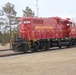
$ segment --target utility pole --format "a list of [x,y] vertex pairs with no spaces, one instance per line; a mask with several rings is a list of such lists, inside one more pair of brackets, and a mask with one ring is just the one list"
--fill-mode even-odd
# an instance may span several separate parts
[[38,0],[36,0],[36,4],[37,10],[37,18],[39,15],[38,9],[39,11],[38,4]]

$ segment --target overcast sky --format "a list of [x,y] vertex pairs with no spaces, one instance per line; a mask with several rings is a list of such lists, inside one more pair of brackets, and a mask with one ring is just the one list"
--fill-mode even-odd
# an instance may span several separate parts
[[[73,18],[74,17],[75,19],[76,15],[76,0],[38,0],[39,13],[39,17],[51,17],[56,16],[65,17],[69,17]],[[35,13],[37,16],[36,2],[36,0],[0,0],[0,10],[2,6],[3,6],[8,2],[9,2],[15,5],[15,9],[17,12],[17,16],[22,16],[23,12],[21,11],[27,7],[25,6],[29,6]]]

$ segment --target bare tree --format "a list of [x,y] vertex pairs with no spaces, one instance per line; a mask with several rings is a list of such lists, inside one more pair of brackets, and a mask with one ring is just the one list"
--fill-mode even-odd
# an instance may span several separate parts
[[16,18],[17,11],[16,13],[14,4],[7,2],[2,8],[5,16],[7,17],[7,22],[5,23],[7,23],[4,30],[8,29],[6,30],[10,31],[10,37],[8,38],[11,38],[11,33],[12,29],[11,31],[12,27],[12,23],[15,22]]

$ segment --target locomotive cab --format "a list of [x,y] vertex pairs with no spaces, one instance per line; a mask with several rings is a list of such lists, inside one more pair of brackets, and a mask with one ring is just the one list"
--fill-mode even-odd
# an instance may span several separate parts
[[73,22],[70,27],[70,37],[74,38],[75,36],[76,38],[76,24]]
[[19,29],[21,38],[25,39],[26,40],[30,40],[30,39],[32,36],[31,37],[32,33],[31,35],[32,29],[31,22],[31,18],[22,18],[24,19],[20,20],[20,23],[22,20],[22,24],[19,25]]

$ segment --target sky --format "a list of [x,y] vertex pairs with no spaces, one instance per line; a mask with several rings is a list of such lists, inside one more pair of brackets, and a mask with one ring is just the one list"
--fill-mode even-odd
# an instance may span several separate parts
[[[39,17],[53,17],[57,16],[65,18],[70,18],[68,17],[72,18],[76,18],[76,0],[38,0],[38,6],[39,10],[38,9]],[[0,0],[0,9],[2,9],[2,5],[3,6],[8,2],[9,2],[15,5],[15,9],[17,13],[17,16],[22,16],[23,12],[21,11],[23,10],[27,7],[25,6],[29,6],[34,12],[36,16],[37,15],[37,11],[36,2],[37,0]]]

